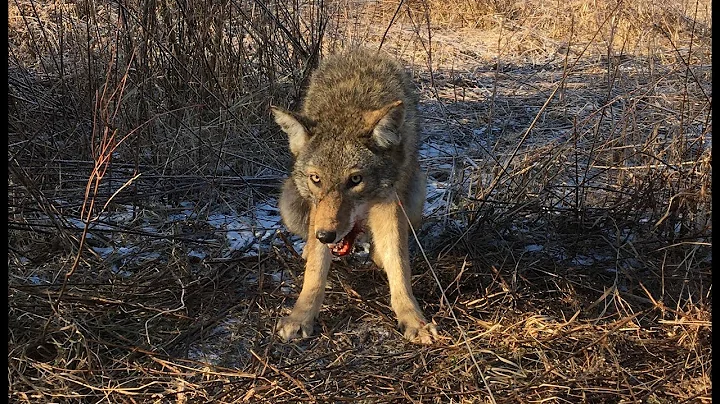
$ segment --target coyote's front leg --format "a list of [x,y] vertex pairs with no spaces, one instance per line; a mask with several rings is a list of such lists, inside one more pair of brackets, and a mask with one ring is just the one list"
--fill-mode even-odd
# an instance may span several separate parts
[[411,284],[411,271],[409,262],[407,221],[396,201],[394,201],[372,206],[368,214],[368,226],[372,236],[373,250],[373,257],[376,263],[384,269],[388,278],[391,297],[391,305],[396,314],[400,326],[404,333],[404,337],[410,341],[425,344],[431,344],[438,335],[435,325],[427,322],[413,294]]
[[278,323],[276,330],[280,337],[287,341],[298,337],[300,331],[303,338],[312,335],[314,322],[321,307],[324,297],[327,276],[331,261],[330,250],[315,237],[314,227],[311,223],[308,234],[308,238],[303,255],[307,259],[305,267],[303,286],[297,301],[290,315],[281,319]]

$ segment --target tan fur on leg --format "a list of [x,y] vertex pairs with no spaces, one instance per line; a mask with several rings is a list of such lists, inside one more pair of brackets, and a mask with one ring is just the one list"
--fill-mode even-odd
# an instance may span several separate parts
[[387,274],[391,297],[391,305],[397,316],[399,325],[404,331],[405,338],[413,342],[418,342],[424,344],[431,344],[434,338],[438,336],[435,325],[427,322],[413,294],[411,284],[411,271],[409,263],[408,246],[408,229],[404,216],[395,202],[389,202],[382,204],[371,206],[368,217],[368,226],[372,235],[374,250],[373,258],[381,264]]
[[[277,333],[285,340],[290,340],[298,337],[300,332],[304,338],[312,335],[314,322],[322,305],[324,298],[327,276],[331,261],[331,257],[329,249],[314,237],[309,237],[303,253],[307,260],[305,270],[302,290],[290,315],[280,320],[276,328]],[[314,233],[314,226],[310,225],[310,234]]]

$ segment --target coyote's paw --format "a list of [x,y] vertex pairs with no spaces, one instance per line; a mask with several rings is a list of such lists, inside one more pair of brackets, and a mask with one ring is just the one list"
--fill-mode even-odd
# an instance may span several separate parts
[[312,335],[313,331],[313,325],[314,321],[310,318],[309,320],[290,315],[279,320],[276,328],[276,332],[283,340],[288,341],[299,338],[299,337],[306,338]]
[[413,343],[428,345],[432,343],[439,338],[436,326],[432,323],[427,323],[422,320],[416,320],[412,321],[408,321],[403,324],[402,322],[400,327],[404,328],[404,337],[409,341]]

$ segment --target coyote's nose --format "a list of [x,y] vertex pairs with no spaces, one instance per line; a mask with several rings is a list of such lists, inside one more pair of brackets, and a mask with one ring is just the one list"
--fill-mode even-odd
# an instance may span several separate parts
[[317,230],[316,235],[317,239],[323,243],[327,244],[332,243],[335,241],[336,236],[336,232],[332,231]]

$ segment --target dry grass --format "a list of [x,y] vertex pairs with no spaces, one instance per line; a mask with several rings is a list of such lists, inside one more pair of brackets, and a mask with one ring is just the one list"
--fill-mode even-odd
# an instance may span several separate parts
[[[447,403],[586,402],[711,403],[712,386],[711,11],[710,1],[627,2],[389,1],[168,3],[151,0],[113,3],[14,1],[9,4],[8,397],[11,402],[428,402]],[[284,344],[271,333],[275,322],[294,303],[303,266],[287,234],[270,232],[262,250],[231,250],[228,229],[211,225],[218,213],[241,216],[274,197],[289,162],[285,138],[269,121],[268,104],[296,105],[311,69],[322,54],[356,44],[382,47],[407,62],[421,91],[424,144],[423,159],[433,189],[427,205],[434,207],[418,234],[423,250],[416,247],[414,288],[425,312],[438,324],[444,339],[429,348],[410,345],[397,333],[383,274],[357,258],[338,263],[331,273],[326,301],[313,338]]]

